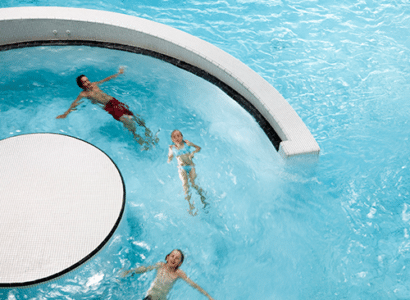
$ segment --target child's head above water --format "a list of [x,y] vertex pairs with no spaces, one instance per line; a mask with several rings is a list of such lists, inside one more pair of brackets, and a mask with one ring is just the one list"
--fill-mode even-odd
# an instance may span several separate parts
[[181,266],[184,260],[184,255],[182,251],[178,249],[175,249],[165,257],[165,259],[167,262],[167,264],[169,264],[177,269]]
[[172,131],[171,135],[171,139],[174,144],[181,143],[182,143],[183,139],[183,137],[182,133],[178,130],[173,130],[175,131]]
[[85,88],[83,80],[82,80],[84,76],[86,75],[82,74],[76,78],[77,82],[77,85],[84,90],[85,90]]

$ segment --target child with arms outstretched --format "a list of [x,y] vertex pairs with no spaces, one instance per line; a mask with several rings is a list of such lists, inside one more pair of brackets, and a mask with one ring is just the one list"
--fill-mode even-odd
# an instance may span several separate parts
[[[147,128],[143,119],[137,114],[135,114],[129,110],[128,106],[102,91],[99,86],[104,83],[115,78],[124,73],[124,69],[120,67],[118,73],[96,82],[92,82],[84,75],[78,76],[76,80],[78,85],[82,90],[74,102],[72,103],[67,111],[57,117],[57,119],[64,119],[73,111],[75,111],[77,106],[81,103],[83,98],[87,98],[94,104],[101,106],[106,111],[113,116],[115,120],[122,122],[124,126],[133,134],[134,138],[140,145],[144,145],[145,150],[149,149],[151,145],[155,145],[158,141],[158,138],[153,136],[151,131]],[[137,132],[137,124],[145,129],[145,138],[141,137]]]
[[176,281],[180,278],[206,296],[210,300],[214,299],[198,285],[194,282],[181,270],[178,268],[183,264],[184,256],[181,250],[175,249],[165,257],[166,263],[159,262],[155,265],[146,267],[140,267],[123,272],[120,276],[124,277],[132,273],[140,274],[149,271],[153,270],[157,270],[157,275],[148,291],[146,297],[142,300],[166,300],[168,294],[171,289]]

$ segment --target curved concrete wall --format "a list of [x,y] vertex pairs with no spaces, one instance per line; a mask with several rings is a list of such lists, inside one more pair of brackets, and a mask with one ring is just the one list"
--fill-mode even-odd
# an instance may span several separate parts
[[6,8],[0,9],[0,30],[1,34],[0,45],[6,45],[31,41],[48,40],[75,40],[113,43],[142,48],[178,59],[197,67],[216,77],[247,99],[267,120],[282,140],[280,144],[279,152],[285,157],[307,154],[319,154],[320,148],[310,132],[298,115],[278,91],[254,71],[240,61],[218,48],[207,42],[181,31],[165,25],[136,17],[110,12],[85,9],[53,7],[21,7],[19,8]]

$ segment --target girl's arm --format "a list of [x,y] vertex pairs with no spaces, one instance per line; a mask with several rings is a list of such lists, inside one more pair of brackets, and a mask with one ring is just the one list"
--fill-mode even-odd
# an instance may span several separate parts
[[82,103],[79,101],[84,97],[83,92],[81,92],[74,102],[70,105],[69,109],[63,114],[56,117],[57,119],[64,118],[72,111],[73,111],[77,109],[75,107]]
[[178,270],[178,275],[185,281],[194,288],[196,289],[207,297],[208,297],[209,300],[214,300],[210,295],[197,284],[190,279],[182,270]]
[[173,154],[172,147],[174,146],[170,145],[169,148],[168,157],[168,161],[166,162],[170,163],[172,160],[174,155]]
[[195,150],[194,151],[190,153],[190,156],[191,160],[193,158],[195,153],[197,153],[201,150],[201,146],[200,148],[199,146],[194,144],[187,140],[185,140],[185,143],[189,146],[191,146],[195,148]]
[[119,70],[119,72],[108,77],[95,83],[96,84],[98,85],[110,80],[124,73],[124,68],[121,67]]
[[131,273],[140,274],[156,269],[157,269],[162,266],[163,263],[160,262],[154,265],[148,266],[142,266],[132,269],[125,271],[121,273],[121,277],[125,277],[129,274]]

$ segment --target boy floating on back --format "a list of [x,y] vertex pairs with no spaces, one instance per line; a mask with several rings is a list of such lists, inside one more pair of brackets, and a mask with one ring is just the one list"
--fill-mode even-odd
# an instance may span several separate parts
[[[145,150],[149,149],[150,145],[158,142],[157,138],[152,136],[152,132],[147,128],[143,119],[138,114],[134,115],[129,109],[127,105],[119,101],[113,97],[103,92],[99,87],[99,85],[112,79],[124,73],[124,69],[120,68],[118,73],[96,82],[90,82],[88,78],[84,75],[77,76],[77,83],[79,87],[83,89],[83,90],[65,113],[56,117],[59,119],[67,117],[70,112],[74,111],[79,104],[83,102],[79,101],[83,98],[87,98],[94,104],[98,104],[118,121],[122,122],[125,127],[132,133],[135,140],[141,145],[145,144],[144,148]],[[137,128],[136,124],[145,128],[145,133],[146,141],[141,136],[137,134]]]

